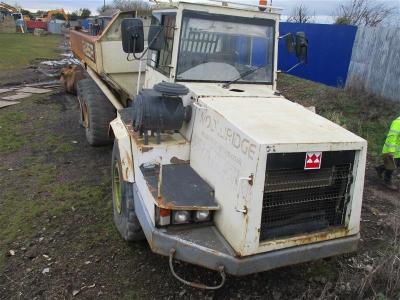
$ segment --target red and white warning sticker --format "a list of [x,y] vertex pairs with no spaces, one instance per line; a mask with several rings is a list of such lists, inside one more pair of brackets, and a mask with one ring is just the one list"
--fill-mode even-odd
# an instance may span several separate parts
[[304,169],[307,170],[312,170],[319,169],[321,168],[322,156],[322,152],[307,152],[306,155],[305,161],[305,165]]

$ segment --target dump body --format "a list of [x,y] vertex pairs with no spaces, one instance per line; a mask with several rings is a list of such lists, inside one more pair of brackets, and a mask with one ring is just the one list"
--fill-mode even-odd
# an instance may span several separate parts
[[[87,32],[75,30],[70,30],[70,36],[71,48],[76,57],[80,59],[85,66],[91,69],[101,77],[111,89],[115,91],[121,98],[121,102],[126,103],[126,99],[132,99],[137,92],[139,83],[139,89],[142,85],[144,80],[144,74],[138,82],[140,62],[136,60],[128,59],[127,54],[123,52],[121,41],[121,21],[125,18],[132,17],[136,17],[136,12],[121,12],[114,15],[112,19],[102,33],[97,36],[92,36]],[[142,72],[144,72],[144,63],[142,67]],[[144,20],[145,24],[149,21]]]

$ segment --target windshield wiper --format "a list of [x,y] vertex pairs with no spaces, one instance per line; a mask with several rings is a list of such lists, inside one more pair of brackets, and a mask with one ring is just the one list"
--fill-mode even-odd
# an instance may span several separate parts
[[260,66],[254,69],[249,70],[241,74],[240,75],[239,77],[233,80],[222,85],[223,88],[229,88],[230,85],[242,79],[247,76],[264,67],[266,66]]

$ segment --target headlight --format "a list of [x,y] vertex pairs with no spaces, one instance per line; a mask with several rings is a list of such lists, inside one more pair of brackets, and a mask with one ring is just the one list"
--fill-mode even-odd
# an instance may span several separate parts
[[190,215],[189,211],[174,211],[172,217],[174,225],[175,224],[180,224],[189,223],[190,221]]
[[210,211],[202,210],[204,211],[196,211],[194,215],[194,220],[197,222],[202,222],[210,220],[211,215]]

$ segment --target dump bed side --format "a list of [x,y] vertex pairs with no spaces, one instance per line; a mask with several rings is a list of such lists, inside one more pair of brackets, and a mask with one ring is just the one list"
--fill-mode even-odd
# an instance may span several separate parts
[[[134,60],[125,53],[122,48],[121,23],[124,18],[131,18],[135,16],[135,12],[122,12],[115,15],[103,32],[98,36],[92,36],[83,32],[75,30],[71,30],[70,35],[71,48],[76,57],[80,59],[86,66],[91,68],[96,73],[121,96],[122,99],[130,98],[131,100],[136,94],[139,83],[139,88],[143,85],[144,77],[145,63],[140,64],[140,60]],[[150,25],[150,19],[143,19],[145,31],[145,39],[147,39],[148,26]],[[140,79],[139,78],[139,72],[142,72]]]
[[70,30],[70,38],[71,48],[75,56],[85,64],[89,66],[98,73],[99,73],[96,62],[96,56],[100,53],[96,53],[96,41],[100,38],[96,36],[92,36],[82,32],[75,30]]

